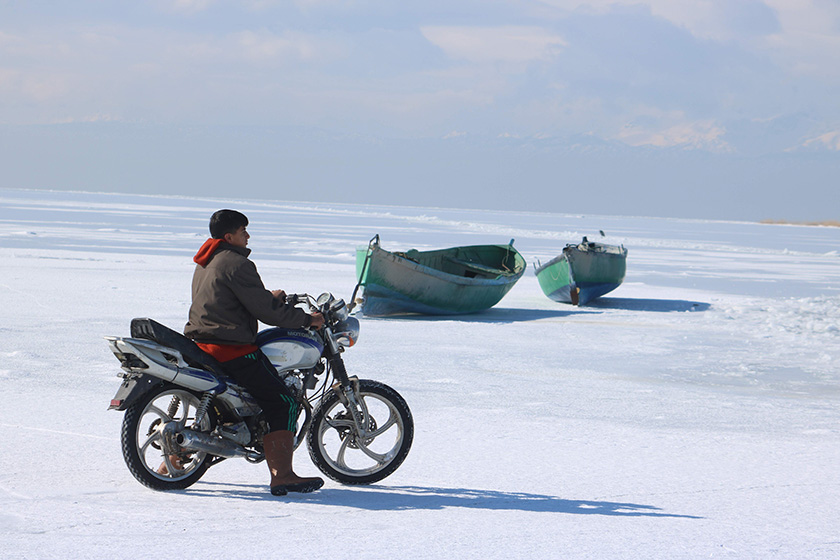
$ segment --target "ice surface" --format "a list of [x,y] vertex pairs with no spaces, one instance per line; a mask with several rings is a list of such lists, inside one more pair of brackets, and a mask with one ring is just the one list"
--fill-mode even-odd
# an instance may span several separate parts
[[[11,190],[0,190],[0,374],[0,558],[129,558],[167,556],[346,558],[838,558],[840,547],[840,228],[601,216],[221,200]],[[269,289],[350,296],[354,285],[354,250],[378,233],[385,249],[402,250],[514,241],[529,263],[529,271],[497,307],[477,315],[442,318],[362,319],[361,341],[344,355],[350,373],[391,384],[408,400],[416,420],[415,443],[405,464],[391,478],[371,487],[345,487],[330,481],[316,494],[276,498],[268,494],[266,467],[232,459],[210,469],[201,481],[184,492],[155,493],[136,483],[122,461],[118,438],[121,414],[105,410],[118,385],[117,364],[101,337],[127,334],[130,318],[148,315],[179,330],[186,320],[193,255],[205,238],[208,215],[225,206],[249,215],[252,255]],[[551,302],[540,292],[531,263],[550,258],[583,235],[629,248],[627,280],[614,292],[583,309]],[[317,474],[304,450],[295,459],[299,474]]]

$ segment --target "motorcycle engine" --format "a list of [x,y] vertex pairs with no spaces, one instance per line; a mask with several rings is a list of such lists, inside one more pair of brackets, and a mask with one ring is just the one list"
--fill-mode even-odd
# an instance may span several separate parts
[[281,379],[284,383],[292,392],[296,397],[299,397],[303,391],[303,383],[300,377],[296,373],[292,372],[288,372],[281,375]]

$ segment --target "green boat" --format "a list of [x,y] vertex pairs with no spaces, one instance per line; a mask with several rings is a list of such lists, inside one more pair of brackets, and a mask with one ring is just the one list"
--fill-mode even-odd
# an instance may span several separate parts
[[576,305],[584,305],[595,299],[612,291],[622,283],[626,272],[626,261],[627,251],[624,247],[591,242],[584,236],[581,244],[568,244],[559,255],[544,265],[537,265],[535,273],[544,294],[554,301]]
[[361,309],[365,315],[376,316],[407,314],[423,314],[440,315],[473,313],[485,310],[498,303],[524,273],[526,266],[525,260],[513,246],[513,240],[507,245],[489,245],[467,246],[428,251],[389,252],[380,247],[378,234],[368,245],[357,250],[356,259],[357,290],[362,287]]

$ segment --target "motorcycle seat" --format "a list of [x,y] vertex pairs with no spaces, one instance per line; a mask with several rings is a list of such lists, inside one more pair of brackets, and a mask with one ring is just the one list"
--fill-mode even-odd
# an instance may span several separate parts
[[197,346],[195,342],[183,335],[149,318],[135,318],[131,320],[130,331],[132,337],[149,340],[176,350],[181,353],[188,365],[209,371],[221,380],[228,379],[224,369],[220,362]]

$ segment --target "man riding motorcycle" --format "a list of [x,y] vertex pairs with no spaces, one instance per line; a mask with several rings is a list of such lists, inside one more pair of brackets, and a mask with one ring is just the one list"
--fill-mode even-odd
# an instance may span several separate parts
[[[270,430],[263,438],[264,453],[270,472],[270,490],[273,495],[284,495],[290,492],[313,492],[324,484],[320,477],[302,478],[293,473],[292,460],[298,408],[286,385],[275,376],[272,364],[255,344],[259,321],[272,326],[292,328],[322,328],[325,318],[319,313],[309,314],[286,302],[286,294],[281,290],[270,291],[265,288],[253,262],[249,260],[247,217],[240,212],[224,209],[212,214],[209,226],[211,237],[202,246],[194,258],[196,265],[192,283],[192,301],[184,334],[195,341],[203,350],[221,362],[225,372],[253,396],[265,413]],[[170,455],[158,471],[165,474],[168,468],[179,469],[185,458]]]

